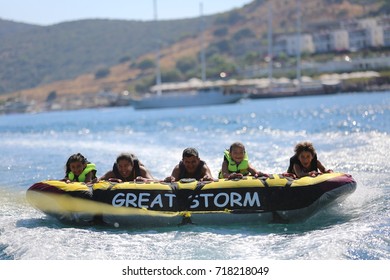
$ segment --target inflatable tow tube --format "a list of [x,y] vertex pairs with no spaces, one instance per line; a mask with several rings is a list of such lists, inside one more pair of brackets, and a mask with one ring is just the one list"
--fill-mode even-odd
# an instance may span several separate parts
[[279,222],[288,222],[307,218],[328,204],[342,200],[356,190],[356,183],[352,176],[342,173],[331,173],[320,175],[316,177],[305,177],[298,179],[292,179],[275,173],[268,178],[245,177],[239,180],[228,180],[222,179],[210,182],[199,182],[192,179],[186,179],[174,183],[154,182],[142,183],[134,182],[116,183],[105,181],[101,181],[89,186],[82,183],[66,183],[62,181],[45,181],[34,184],[27,191],[27,200],[37,209],[49,215],[68,222],[92,222],[98,219],[115,226],[129,225],[136,226],[160,226],[184,224],[219,224],[269,222],[275,219]]

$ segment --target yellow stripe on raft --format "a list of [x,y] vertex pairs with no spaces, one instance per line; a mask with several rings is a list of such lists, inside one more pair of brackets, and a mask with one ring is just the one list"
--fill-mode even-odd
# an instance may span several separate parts
[[310,186],[324,182],[334,178],[341,177],[347,174],[344,173],[325,173],[315,177],[311,177],[307,176],[293,181],[291,187],[310,187]]
[[65,183],[67,182],[56,180],[47,180],[42,182],[43,183],[52,186],[56,187],[61,190],[68,192],[69,191],[89,191],[89,187],[85,183],[77,182]]
[[[290,188],[299,187],[309,187],[326,181],[335,178],[346,175],[343,173],[328,173],[313,177],[304,177],[296,180],[288,179],[278,174],[273,174],[271,178],[263,178],[261,179],[248,176],[240,180],[234,180],[220,179],[216,181],[208,182],[201,182],[195,181],[187,182],[165,183],[156,181],[147,183],[133,182],[115,183],[106,181],[102,181],[92,184],[92,190],[139,190],[170,191],[172,190],[171,185],[176,184],[178,190],[195,190],[199,183],[205,184],[203,185],[202,190],[222,189],[239,188],[253,188],[276,187],[285,187],[289,182],[291,183]],[[88,191],[89,189],[88,185],[78,182],[66,183],[62,181],[50,180],[42,182],[67,192],[70,191]],[[265,180],[267,186],[263,185]]]
[[245,178],[237,181],[235,180],[227,180],[221,179],[216,182],[211,182],[207,184],[202,188],[203,190],[216,189],[225,189],[241,187],[246,188],[261,188],[266,187],[263,182],[264,180],[268,187],[285,187],[291,180],[292,182],[290,188],[299,187],[309,187],[326,181],[330,179],[339,177],[345,175],[344,173],[328,173],[313,177],[305,177],[294,180],[282,177],[278,174],[273,174],[272,178],[262,179],[250,177]]
[[138,190],[156,190],[167,191],[171,190],[171,188],[167,183],[155,182],[142,183],[132,182],[114,183],[106,181],[99,181],[93,185],[93,190],[105,190],[109,189],[114,190],[131,189]]

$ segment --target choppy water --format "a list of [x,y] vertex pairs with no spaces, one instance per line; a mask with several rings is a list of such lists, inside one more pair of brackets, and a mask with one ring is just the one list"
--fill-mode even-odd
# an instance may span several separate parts
[[[159,259],[167,260],[254,259],[289,260],[369,260],[390,260],[390,160],[390,92],[384,93],[368,93],[262,100],[245,100],[238,104],[215,107],[134,111],[132,107],[45,113],[30,115],[0,115],[0,259],[38,260],[69,260],[88,259],[121,260],[136,259],[140,260]],[[182,150],[188,146],[196,146],[216,177],[222,161],[223,150],[235,141],[241,141],[246,145],[252,164],[263,172],[276,173],[285,171],[295,143],[307,139],[314,143],[320,159],[329,169],[352,174],[358,184],[357,190],[341,204],[323,210],[305,222],[292,224],[271,224],[239,226],[209,227],[194,226],[146,229],[72,226],[63,224],[32,208],[25,200],[25,192],[33,183],[47,179],[59,179],[64,177],[64,165],[69,155],[80,151],[98,166],[98,177],[110,169],[117,155],[124,151],[134,151],[151,171],[155,178],[161,179],[167,176],[180,158]]]

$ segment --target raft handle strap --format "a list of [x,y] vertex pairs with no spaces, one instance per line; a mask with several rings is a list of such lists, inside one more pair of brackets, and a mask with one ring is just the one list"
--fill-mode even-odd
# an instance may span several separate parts
[[265,188],[269,188],[269,186],[267,182],[266,181],[267,177],[259,177],[259,179],[263,184]]
[[287,180],[287,182],[284,187],[288,188],[291,187],[292,183],[294,182],[294,178],[292,178],[289,176],[285,176],[284,174],[280,174],[279,177]]
[[287,188],[291,187],[292,184],[294,180],[290,178],[291,179],[286,178],[287,180],[287,182],[284,187]]
[[112,189],[117,183],[115,182],[107,181],[109,182],[109,186],[107,188],[108,191],[111,191]]
[[176,193],[178,190],[178,186],[177,182],[173,182],[171,183],[167,183],[165,184],[169,185],[172,190],[172,192],[176,194]]
[[195,199],[196,195],[198,195],[202,189],[207,183],[203,182],[198,182],[196,187],[193,192],[190,199],[189,197],[185,206],[185,209],[183,210],[188,210],[190,206],[194,199]]

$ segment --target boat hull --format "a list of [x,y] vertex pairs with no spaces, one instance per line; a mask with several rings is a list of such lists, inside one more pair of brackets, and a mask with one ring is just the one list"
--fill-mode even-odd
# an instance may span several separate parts
[[225,93],[221,90],[217,89],[211,89],[209,90],[186,91],[180,92],[172,92],[168,93],[164,92],[160,95],[155,94],[146,96],[141,99],[137,100],[133,100],[132,104],[135,109],[148,109],[163,108],[186,107],[204,106],[213,105],[232,104],[237,102],[243,98],[243,94],[239,93]]
[[57,181],[45,181],[37,183],[30,187],[27,192],[27,199],[34,207],[47,214],[66,222],[87,223],[99,221],[116,227],[125,225],[138,227],[147,226],[173,226],[187,224],[210,225],[251,224],[269,222],[291,222],[304,220],[329,204],[338,202],[356,190],[356,182],[350,175],[341,173],[319,175],[315,178],[307,177],[295,180],[274,174],[269,178],[254,178],[250,177],[240,180],[221,180],[210,182],[199,182],[192,180],[175,183],[163,183],[159,182],[145,183],[115,183],[103,181],[87,186],[81,183],[68,183]]

